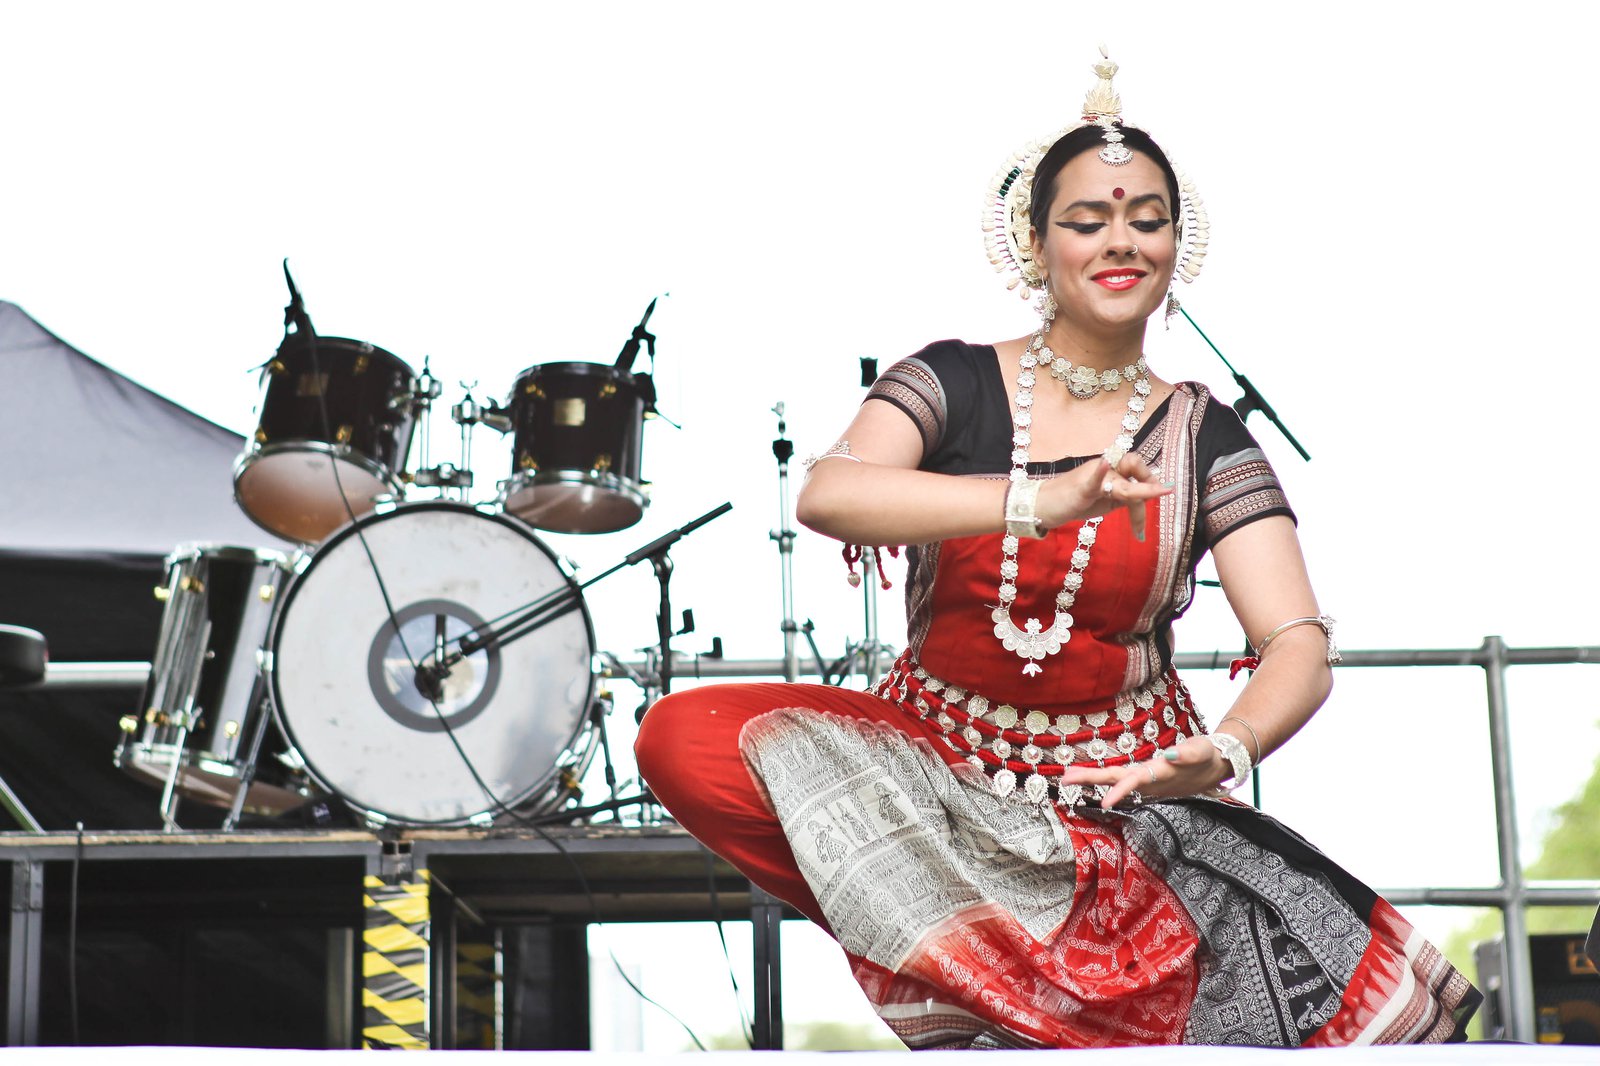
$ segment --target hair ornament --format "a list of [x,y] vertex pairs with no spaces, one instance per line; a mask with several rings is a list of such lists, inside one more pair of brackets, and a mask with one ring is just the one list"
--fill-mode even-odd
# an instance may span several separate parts
[[[1032,189],[1038,163],[1059,138],[1088,124],[1100,127],[1105,143],[1097,154],[1107,165],[1122,166],[1132,158],[1132,151],[1123,143],[1121,101],[1112,81],[1119,68],[1101,46],[1101,60],[1090,67],[1097,78],[1086,94],[1080,120],[1044,139],[1029,142],[1012,153],[988,184],[981,221],[987,255],[995,270],[1005,276],[1007,289],[1018,290],[1025,300],[1045,284],[1033,259],[1029,237]],[[1209,220],[1194,184],[1168,154],[1179,183],[1180,203],[1173,206],[1178,247],[1173,278],[1189,283],[1198,276],[1209,244]]]

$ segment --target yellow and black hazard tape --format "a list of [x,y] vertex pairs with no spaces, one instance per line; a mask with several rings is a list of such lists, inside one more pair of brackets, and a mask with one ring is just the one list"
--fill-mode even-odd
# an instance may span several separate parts
[[495,1048],[496,988],[498,980],[495,943],[491,942],[474,942],[464,941],[458,944],[457,957],[456,988],[458,1048],[474,1047],[491,1050]]
[[429,1045],[428,1025],[429,947],[429,871],[419,870],[414,881],[392,885],[375,876],[366,877],[364,900],[366,919],[363,971],[363,1046],[367,1048],[427,1049]]

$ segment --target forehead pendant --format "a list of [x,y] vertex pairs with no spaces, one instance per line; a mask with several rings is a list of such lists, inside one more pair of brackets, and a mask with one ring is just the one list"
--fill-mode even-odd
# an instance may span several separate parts
[[1114,199],[1119,200],[1123,199],[1125,195],[1125,190],[1119,186],[1113,189],[1112,194]]

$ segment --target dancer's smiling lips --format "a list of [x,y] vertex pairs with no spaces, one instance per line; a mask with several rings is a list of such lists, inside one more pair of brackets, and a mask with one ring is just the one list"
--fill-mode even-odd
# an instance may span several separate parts
[[1092,275],[1090,279],[1103,286],[1114,291],[1122,291],[1132,288],[1146,275],[1145,271],[1125,267],[1106,270]]

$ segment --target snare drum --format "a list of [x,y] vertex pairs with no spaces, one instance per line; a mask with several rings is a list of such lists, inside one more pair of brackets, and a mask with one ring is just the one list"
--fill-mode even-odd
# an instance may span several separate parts
[[316,543],[355,516],[371,512],[376,498],[398,496],[416,419],[411,396],[415,375],[397,356],[365,342],[333,337],[316,337],[314,354],[308,337],[297,334],[288,337],[262,374],[265,384],[258,429],[234,468],[235,499],[250,518],[273,534],[302,543]]
[[501,485],[503,508],[538,528],[565,533],[601,533],[621,530],[638,522],[649,500],[646,482],[640,479],[643,419],[647,409],[648,379],[605,365],[580,362],[542,364],[525,370],[517,380],[509,404],[515,432],[512,476]]
[[[138,717],[125,718],[125,735],[114,757],[115,764],[135,776],[163,787],[170,781],[177,794],[214,806],[229,808],[234,801],[254,733],[271,725],[264,703],[266,690],[262,656],[279,595],[291,572],[288,558],[280,553],[236,546],[184,545],[167,558],[168,580],[156,593],[165,603],[159,637]],[[299,806],[314,795],[280,742],[261,744],[258,770],[245,798],[243,810],[272,816]]]
[[[321,546],[287,593],[273,630],[271,682],[276,718],[313,778],[376,823],[461,825],[491,821],[503,806],[523,809],[562,801],[592,756],[589,711],[594,696],[593,633],[581,595],[548,548],[521,521],[454,503],[436,501],[400,505],[343,528]],[[526,637],[487,647],[463,659],[442,679],[434,702],[420,691],[414,664],[520,613],[526,605],[558,593],[567,609]]]

